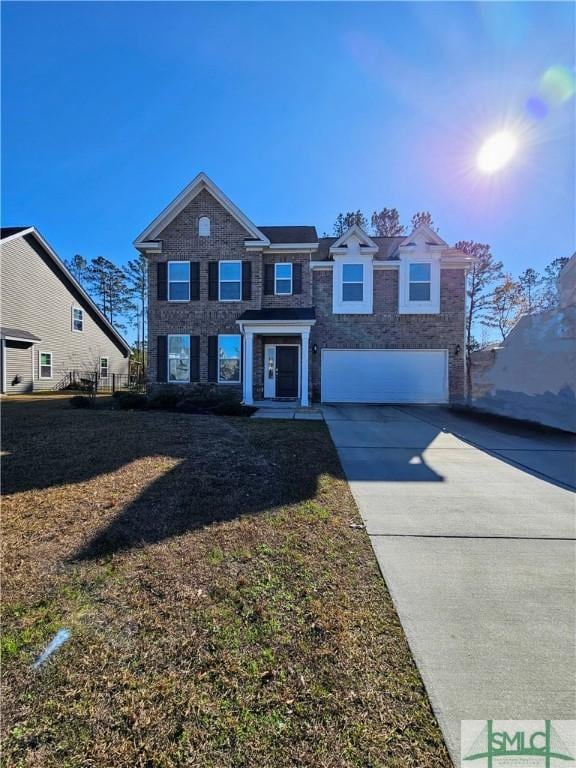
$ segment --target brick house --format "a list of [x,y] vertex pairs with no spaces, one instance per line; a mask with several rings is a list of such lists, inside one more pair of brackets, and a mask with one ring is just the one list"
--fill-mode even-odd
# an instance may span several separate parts
[[468,256],[448,246],[435,232],[421,226],[407,237],[371,237],[356,225],[339,238],[318,238],[315,226],[255,226],[204,173],[200,173],[137,238],[134,246],[149,259],[149,372],[151,389],[209,383],[239,389],[246,404],[265,399],[295,399],[306,407],[311,399],[326,402],[405,402],[434,403],[460,400],[464,395],[465,274],[471,263]]

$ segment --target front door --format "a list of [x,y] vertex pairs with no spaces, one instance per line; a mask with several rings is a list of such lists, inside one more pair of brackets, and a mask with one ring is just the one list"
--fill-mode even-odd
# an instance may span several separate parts
[[276,346],[276,397],[290,398],[294,398],[298,397],[298,363],[299,359],[298,346]]

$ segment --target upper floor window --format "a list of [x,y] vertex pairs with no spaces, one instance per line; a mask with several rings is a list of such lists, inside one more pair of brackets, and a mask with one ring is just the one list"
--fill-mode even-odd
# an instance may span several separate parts
[[198,235],[202,237],[206,237],[210,236],[210,232],[211,226],[210,218],[207,216],[200,216],[198,223]]
[[83,330],[83,311],[81,308],[73,307],[72,310],[72,330],[82,332]]
[[431,263],[411,263],[409,266],[409,301],[430,301],[431,297]]
[[362,302],[364,293],[364,266],[361,264],[342,264],[342,301]]
[[292,265],[291,263],[277,263],[275,266],[275,295],[288,295],[292,294],[293,290]]
[[241,300],[242,290],[242,263],[239,261],[219,261],[219,301],[237,301]]
[[168,358],[168,382],[190,382],[190,335],[169,335],[167,344]]
[[177,261],[175,262],[168,262],[168,301],[190,301],[190,263],[186,261]]
[[108,378],[109,374],[109,357],[100,357],[100,378]]
[[241,335],[218,335],[218,383],[240,383],[241,379]]
[[53,376],[53,356],[51,352],[39,352],[39,379],[51,379]]

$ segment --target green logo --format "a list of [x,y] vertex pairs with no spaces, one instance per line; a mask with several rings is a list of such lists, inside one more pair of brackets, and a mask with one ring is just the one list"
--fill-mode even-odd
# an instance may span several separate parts
[[[494,720],[487,720],[479,734],[468,751],[463,757],[464,761],[483,760],[482,766],[493,768],[496,760],[503,758],[517,758],[512,762],[516,766],[540,765],[544,768],[551,768],[553,760],[576,762],[550,720],[544,720],[542,724],[536,727],[527,727],[525,723],[533,721],[515,721],[517,727],[513,730],[496,729]],[[508,724],[512,721],[500,721]],[[517,759],[526,757],[526,761]]]

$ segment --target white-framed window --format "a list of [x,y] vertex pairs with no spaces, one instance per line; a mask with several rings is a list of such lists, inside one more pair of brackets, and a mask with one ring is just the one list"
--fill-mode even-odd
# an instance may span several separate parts
[[168,381],[177,383],[190,382],[190,335],[169,335],[167,342],[168,366]]
[[39,376],[40,379],[53,379],[53,356],[52,352],[39,351],[39,358],[38,362]]
[[422,302],[429,302],[431,299],[431,264],[424,262],[409,263],[409,301]]
[[202,237],[210,237],[211,224],[209,216],[201,216],[198,221],[198,235]]
[[72,307],[72,331],[79,332],[83,332],[83,309],[76,307]]
[[241,379],[241,335],[218,335],[218,383],[227,384],[233,384],[240,383]]
[[293,291],[292,264],[290,263],[275,263],[275,295],[291,295]]
[[237,301],[241,300],[241,293],[242,287],[241,283],[242,275],[242,263],[239,261],[219,261],[219,301]]
[[100,378],[108,378],[109,374],[109,357],[100,357]]
[[364,297],[364,264],[342,264],[342,302],[362,302]]
[[175,302],[182,302],[190,300],[190,265],[188,261],[170,261],[168,264],[168,300]]

